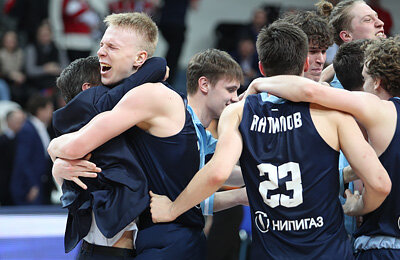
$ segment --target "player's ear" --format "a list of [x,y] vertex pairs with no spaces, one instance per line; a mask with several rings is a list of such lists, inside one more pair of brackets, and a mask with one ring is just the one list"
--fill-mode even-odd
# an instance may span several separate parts
[[91,84],[86,82],[82,84],[82,91],[89,89],[91,86]]
[[380,87],[382,89],[385,90],[381,85],[381,80],[380,78],[376,78],[375,80],[374,78],[374,90],[377,91],[378,91]]
[[264,76],[266,76],[265,71],[264,73],[264,69],[260,60],[258,63],[258,65],[260,73]]
[[201,92],[205,94],[207,94],[209,90],[209,86],[210,82],[209,81],[205,76],[201,76],[198,80],[198,87]]
[[307,57],[305,63],[304,62],[304,67],[303,71],[306,72],[309,70],[309,57]]
[[352,36],[350,32],[348,31],[344,31],[346,30],[342,31],[339,33],[339,37],[344,41],[342,42],[348,42],[352,41]]
[[135,67],[139,67],[143,65],[143,64],[147,59],[148,55],[146,51],[143,50],[138,52],[135,59],[134,64]]

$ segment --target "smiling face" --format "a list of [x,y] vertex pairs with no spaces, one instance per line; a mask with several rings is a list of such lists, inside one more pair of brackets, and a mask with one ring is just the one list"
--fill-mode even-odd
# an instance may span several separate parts
[[377,13],[369,6],[363,2],[356,2],[349,11],[349,16],[353,17],[350,24],[351,30],[349,31],[350,41],[361,39],[367,39],[386,38],[386,35],[384,33],[384,24],[378,17]]
[[315,81],[319,81],[326,59],[326,48],[322,48],[318,46],[314,45],[310,43],[309,46],[308,56],[309,62],[309,66],[308,70],[304,73],[304,77],[308,78]]
[[212,86],[210,86],[208,94],[208,106],[213,116],[213,118],[218,119],[225,108],[227,106],[238,101],[237,91],[240,86],[240,81],[236,79],[231,79],[226,77],[222,77]]
[[141,43],[140,37],[133,30],[111,25],[107,29],[100,43],[100,47],[97,53],[101,67],[101,80],[104,85],[113,85],[128,77],[136,71],[135,62],[140,51],[139,47]]

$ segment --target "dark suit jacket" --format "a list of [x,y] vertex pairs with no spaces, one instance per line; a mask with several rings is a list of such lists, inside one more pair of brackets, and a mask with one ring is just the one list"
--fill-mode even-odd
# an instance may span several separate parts
[[[11,184],[10,188],[13,200],[16,205],[26,205],[31,204],[36,205],[45,204],[49,200],[48,196],[48,191],[45,190],[45,183],[51,175],[51,161],[44,148],[37,131],[29,118],[24,124],[21,130],[16,137],[16,151],[13,166],[13,171],[11,179]],[[29,190],[34,186],[39,187],[39,196],[33,201],[29,203],[26,199]]]
[[[86,236],[90,228],[92,220],[92,210],[98,227],[105,237],[111,238],[131,222],[148,206],[149,200],[147,182],[144,172],[137,161],[130,146],[127,145],[126,136],[123,134],[114,138],[93,151],[91,161],[103,170],[96,179],[90,178],[82,179],[88,186],[87,191],[83,190],[71,181],[64,181],[63,188],[63,195],[61,199],[63,206],[69,209],[65,238],[65,252],[72,250],[82,238]],[[73,99],[63,108],[56,111],[53,116],[53,124],[57,136],[63,134],[78,130],[99,113],[112,109],[118,102],[130,89],[147,82],[157,82],[162,80],[165,74],[166,62],[163,58],[151,58],[136,72],[119,85],[111,89],[104,86],[99,86],[83,91]]]
[[0,205],[2,206],[13,205],[12,200],[9,185],[10,187],[10,182],[12,173],[14,157],[15,156],[16,138],[10,138],[4,134],[0,136],[0,155],[1,153],[0,160]]

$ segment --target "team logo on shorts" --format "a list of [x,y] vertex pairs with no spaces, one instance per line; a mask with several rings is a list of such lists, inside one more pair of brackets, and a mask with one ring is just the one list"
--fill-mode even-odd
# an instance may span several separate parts
[[256,211],[255,214],[255,223],[257,227],[260,231],[260,232],[265,233],[269,231],[269,228],[270,222],[266,213],[261,211]]

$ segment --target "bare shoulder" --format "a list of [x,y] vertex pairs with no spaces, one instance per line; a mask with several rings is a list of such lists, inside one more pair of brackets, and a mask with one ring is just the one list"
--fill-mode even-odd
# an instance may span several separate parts
[[353,118],[350,114],[337,110],[328,108],[314,103],[310,103],[310,112],[312,115],[312,117],[318,117],[318,119],[323,118],[330,121],[334,123],[340,122],[340,119],[345,118]]
[[349,120],[353,120],[352,116],[346,113],[331,109],[316,104],[310,103],[310,114],[315,127],[318,133],[325,142],[334,150],[339,151],[340,148],[338,134],[338,129],[340,124],[345,124]]
[[243,100],[236,103],[230,105],[226,107],[221,115],[221,119],[227,117],[237,116],[239,119],[240,121],[243,113],[244,100]]

